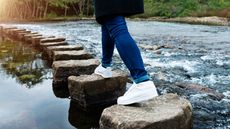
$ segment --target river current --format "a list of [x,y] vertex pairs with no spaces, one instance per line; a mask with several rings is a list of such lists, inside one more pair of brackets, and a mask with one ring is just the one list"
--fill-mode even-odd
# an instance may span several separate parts
[[[173,23],[149,21],[136,21],[128,20],[127,23],[131,34],[140,48],[146,68],[158,87],[161,94],[170,93],[176,93],[190,101],[194,109],[194,129],[230,129],[230,27],[222,26],[218,26],[196,25]],[[81,44],[92,54],[99,59],[101,58],[101,39],[100,26],[93,21],[87,20],[82,21],[47,23],[25,24],[12,24],[12,25],[38,32],[46,36],[58,36],[67,38],[68,44]],[[18,95],[17,91],[24,92],[29,95],[23,95],[26,97],[33,97],[34,92],[41,90],[46,94],[41,98],[47,98],[42,101],[35,99],[35,102],[39,104],[40,107],[46,106],[47,108],[46,113],[53,109],[47,107],[49,102],[52,100],[51,104],[58,105],[57,112],[61,111],[62,115],[57,115],[60,117],[64,114],[63,119],[58,119],[57,122],[62,120],[67,117],[65,114],[69,104],[66,99],[62,100],[55,100],[55,98],[49,99],[51,95],[48,92],[53,88],[43,88],[51,85],[49,78],[40,83],[35,86],[28,88],[19,87],[17,81],[13,82],[7,78],[0,82],[0,85],[6,85],[9,80],[17,90],[13,89],[13,87],[8,87],[8,91],[12,90],[16,93],[9,93],[11,94]],[[207,93],[189,89],[183,89],[176,86],[177,83],[194,84],[212,89],[215,92],[223,94],[221,99]],[[118,68],[128,72],[126,68],[123,64],[116,50],[115,51],[113,64],[114,68]],[[1,120],[4,116],[8,116],[8,122],[13,122],[8,115],[14,115],[8,107],[7,107],[0,110],[1,111],[5,112],[0,114]],[[47,123],[43,120],[47,120],[49,116],[42,118],[41,113],[38,122]],[[64,122],[62,123],[63,128],[73,128]],[[154,46],[158,49],[149,49],[145,46]],[[43,73],[46,75],[52,76],[48,68],[48,72]],[[32,101],[30,105],[35,111],[35,108]],[[11,104],[5,100],[2,104],[6,103],[9,105]],[[0,69],[1,71],[1,75],[4,76],[4,71]],[[5,125],[6,129],[10,129],[10,126]],[[28,105],[24,100],[22,105]],[[5,96],[1,92],[0,98]],[[28,117],[29,116],[28,112],[24,111]],[[37,109],[44,114],[44,111]],[[48,125],[44,127],[53,127]],[[56,110],[54,105],[52,108]],[[47,115],[52,115],[48,113]],[[23,127],[17,126],[19,128]]]

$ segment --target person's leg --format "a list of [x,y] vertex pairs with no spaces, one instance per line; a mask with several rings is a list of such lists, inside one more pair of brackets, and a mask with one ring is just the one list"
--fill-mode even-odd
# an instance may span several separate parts
[[112,76],[111,66],[113,53],[114,51],[114,46],[115,46],[114,42],[111,38],[108,32],[108,31],[104,25],[101,26],[102,38],[102,54],[101,65],[100,65],[95,69],[94,73],[100,75],[105,78],[111,78]]
[[127,67],[128,68],[135,83],[138,83],[149,80],[150,79],[144,67],[143,61],[141,56],[140,51],[136,44],[136,43],[131,36],[128,31],[127,24],[126,26],[125,18],[122,16],[116,16],[105,21],[105,22],[103,25],[104,28],[105,26],[107,30],[110,35],[111,39],[114,40],[115,43],[120,56]]
[[103,24],[106,28],[111,38],[114,42],[122,59],[127,67],[130,71],[131,75],[134,80],[135,83],[128,89],[124,95],[118,98],[117,103],[122,105],[126,105],[134,103],[142,102],[150,99],[154,97],[158,96],[158,94],[155,86],[153,82],[148,80],[150,80],[150,79],[144,67],[143,61],[141,56],[140,51],[132,37],[130,35],[127,28],[125,20],[123,16],[117,16],[106,20],[104,24]]
[[102,61],[101,59],[102,66],[106,68],[106,67],[110,67],[112,62],[112,58],[114,50],[114,46],[115,46],[114,42],[111,38],[106,27],[103,25],[101,26],[102,38]]

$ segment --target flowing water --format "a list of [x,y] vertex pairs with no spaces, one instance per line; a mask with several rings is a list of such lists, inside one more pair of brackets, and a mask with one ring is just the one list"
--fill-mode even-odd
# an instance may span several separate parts
[[[140,47],[146,68],[158,87],[161,93],[176,93],[190,100],[194,109],[194,129],[230,129],[230,27],[222,26],[215,26],[195,25],[171,23],[166,23],[150,21],[127,21],[130,32]],[[1,86],[0,95],[1,104],[0,109],[0,125],[6,129],[17,128],[19,129],[32,127],[36,129],[47,128],[73,128],[70,123],[78,128],[82,128],[97,127],[94,117],[81,112],[73,111],[73,104],[67,99],[57,99],[53,93],[51,81],[52,76],[51,69],[46,67],[38,54],[30,54],[26,62],[19,57],[14,57],[19,61],[16,64],[12,63],[13,57],[12,53],[19,56],[17,53],[23,51],[27,53],[21,54],[24,56],[31,52],[23,47],[22,50],[17,47],[12,50],[8,50],[1,48],[0,71],[2,81],[0,83]],[[30,24],[12,24],[18,27],[29,29],[47,36],[57,36],[66,37],[68,42],[72,44],[78,43],[83,45],[89,52],[99,59],[101,55],[100,30],[100,26],[93,21],[76,21],[74,22],[42,23]],[[218,93],[222,93],[223,97],[219,98],[210,94],[194,90],[184,89],[176,86],[177,83],[196,84],[209,88]],[[126,68],[121,61],[117,51],[115,51],[114,60],[114,68],[118,68],[128,72]],[[162,46],[158,50],[146,49],[142,46]],[[23,71],[28,74],[21,77],[21,74],[17,71]],[[18,67],[24,70],[19,70],[17,65],[21,64],[22,60],[24,65]],[[30,69],[30,73],[25,69],[24,68]],[[17,67],[12,72],[12,68]],[[2,44],[9,45],[3,42]],[[8,69],[9,65],[11,69]]]

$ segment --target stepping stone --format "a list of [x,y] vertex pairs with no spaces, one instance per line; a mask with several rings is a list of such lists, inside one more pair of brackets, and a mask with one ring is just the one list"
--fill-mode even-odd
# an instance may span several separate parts
[[81,45],[77,44],[75,45],[71,45],[57,46],[52,46],[45,48],[44,49],[43,53],[42,54],[50,60],[53,59],[53,52],[56,51],[70,51],[79,50],[83,50],[83,47]]
[[0,26],[0,35],[2,38],[3,34],[3,28],[4,27]]
[[[20,39],[20,35],[23,35],[24,38],[24,35],[31,34],[31,31],[19,31],[19,32],[16,32],[14,34],[17,39]],[[22,37],[22,36],[21,37]]]
[[40,46],[40,41],[41,39],[45,39],[45,37],[41,36],[39,37],[32,37],[31,39],[32,41],[32,45],[35,46]]
[[48,39],[44,39],[40,40],[40,43],[44,43],[55,42],[62,42],[66,40],[65,38],[46,38]]
[[13,29],[19,29],[16,27],[3,27],[3,31],[7,33],[9,31]]
[[58,61],[54,61],[52,66],[53,70],[54,79],[53,80],[53,85],[57,87],[62,86],[68,86],[68,77],[71,76],[89,75],[93,73],[95,69],[99,64],[99,61],[96,59],[90,59],[86,60],[76,60]]
[[25,34],[24,38],[25,36],[25,42],[31,43],[32,45],[32,38],[35,37],[42,37],[42,35],[40,34],[33,34],[35,35],[30,35],[26,36]]
[[185,99],[179,97],[178,95],[174,94],[167,94],[155,98],[146,102],[139,104],[127,106],[123,106],[115,105],[104,110],[100,119],[100,129],[192,129],[192,107],[189,101]]
[[20,32],[25,32],[27,30],[25,29],[11,29],[13,30],[9,30],[11,31],[9,32],[11,36],[18,36],[16,35]]
[[10,35],[9,31],[10,33],[10,30],[14,29],[18,29],[15,27],[3,27],[3,34],[6,35]]
[[25,34],[24,37],[23,34],[22,35],[23,37],[21,38],[23,41],[26,41],[32,37],[38,37],[43,35],[36,33],[28,33],[30,34]]
[[55,46],[47,47],[47,50],[50,51],[58,51],[71,50],[83,50],[83,47],[81,45],[77,44],[76,45],[72,45],[62,46]]
[[18,33],[18,39],[22,41],[23,39],[24,41],[24,36],[27,35],[36,34],[38,33],[33,33],[21,32],[23,33]]
[[116,103],[118,97],[124,94],[126,90],[126,85],[128,78],[126,74],[122,72],[117,70],[118,71],[113,71],[113,77],[108,79],[106,79],[101,76],[96,74],[88,75],[74,76],[70,76],[68,79],[68,86],[70,95],[73,100],[79,103],[80,108],[87,110],[89,110],[100,107],[106,107],[111,106],[111,105]]
[[53,46],[67,45],[68,45],[68,43],[64,41],[60,41],[62,42],[51,42],[47,43],[49,42],[45,43],[40,43],[40,47],[42,51],[43,50],[48,47]]
[[76,60],[89,59],[93,58],[93,56],[84,50],[80,50],[76,51],[77,50],[73,51],[54,51],[53,54],[53,59],[50,59],[54,61],[63,60]]
[[55,38],[55,36],[51,36],[47,37],[32,37],[32,42],[33,46],[40,46],[40,43],[42,39],[53,38]]

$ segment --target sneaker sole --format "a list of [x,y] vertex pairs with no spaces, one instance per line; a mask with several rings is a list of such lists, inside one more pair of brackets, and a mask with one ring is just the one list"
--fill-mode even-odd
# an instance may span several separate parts
[[95,71],[94,73],[99,75],[103,77],[104,78],[112,78],[112,75],[106,76],[99,72]]
[[130,99],[122,102],[118,102],[117,101],[118,105],[128,105],[136,103],[138,103],[149,100],[153,98],[159,96],[157,95],[156,95],[151,92],[151,94],[145,94],[141,96],[136,96],[138,97],[132,98]]

